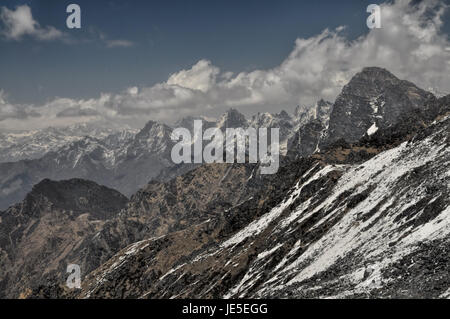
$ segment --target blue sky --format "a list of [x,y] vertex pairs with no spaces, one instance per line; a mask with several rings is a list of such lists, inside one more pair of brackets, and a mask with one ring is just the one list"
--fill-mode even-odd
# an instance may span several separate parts
[[[110,39],[123,39],[133,42],[133,46],[109,48],[95,40],[80,44],[66,44],[62,42],[44,42],[25,37],[22,41],[0,41],[0,87],[9,93],[13,102],[22,103],[36,103],[58,96],[76,98],[96,96],[100,92],[118,91],[132,85],[149,85],[166,80],[170,74],[194,64],[204,57],[222,69],[235,72],[276,67],[292,50],[296,38],[313,36],[326,28],[335,28],[340,25],[347,24],[350,39],[368,31],[365,22],[368,15],[365,11],[368,4],[376,1],[357,1],[353,0],[331,1],[200,0],[188,1],[179,0],[149,1],[140,0],[126,1],[51,1],[47,0],[15,1],[6,0],[1,4],[11,9],[23,3],[31,7],[34,19],[42,26],[50,25],[69,34],[76,39],[91,38],[93,30],[104,33]],[[65,8],[72,2],[79,4],[82,10],[82,30],[68,30],[65,25],[66,15]]]
[[[0,127],[34,127],[42,125],[42,117],[47,117],[49,126],[93,119],[74,115],[101,113],[95,117],[123,123],[140,125],[150,119],[169,121],[178,116],[196,114],[216,116],[229,107],[235,107],[244,112],[291,110],[298,104],[310,104],[321,97],[333,101],[347,80],[364,66],[386,67],[400,77],[406,78],[424,87],[433,87],[447,92],[450,88],[447,67],[450,71],[449,13],[445,6],[450,0],[400,0],[387,2],[371,0],[310,1],[290,0],[230,0],[160,1],[80,0],[62,1],[38,0],[20,1],[2,0],[0,22]],[[18,12],[18,6],[26,6],[35,23],[32,31],[15,38],[8,35],[7,17]],[[82,30],[66,29],[66,6],[71,3],[80,4],[82,12]],[[370,30],[366,27],[367,5],[372,3],[382,5],[382,29]],[[54,31],[54,37],[43,39],[48,30]]]

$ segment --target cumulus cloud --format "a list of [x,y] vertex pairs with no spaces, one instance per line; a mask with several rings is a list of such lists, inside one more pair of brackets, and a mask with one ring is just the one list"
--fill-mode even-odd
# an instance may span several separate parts
[[[172,122],[185,115],[204,115],[212,112],[221,113],[230,107],[236,107],[245,112],[266,111],[277,112],[284,108],[312,104],[321,98],[333,101],[352,76],[366,66],[379,66],[389,70],[402,79],[406,79],[426,89],[432,87],[439,91],[450,93],[450,43],[447,35],[442,33],[443,19],[447,7],[442,1],[436,0],[421,1],[398,0],[394,3],[389,3],[381,5],[382,28],[370,30],[367,34],[350,41],[345,36],[345,27],[340,27],[334,30],[325,30],[314,37],[297,39],[290,55],[275,68],[234,74],[221,70],[208,60],[201,60],[190,68],[171,74],[166,82],[159,83],[151,87],[131,88],[115,94],[102,94],[99,98],[87,100],[58,99],[36,109],[47,118],[50,123],[56,118],[63,119],[54,115],[70,108],[70,114],[77,115],[77,109],[81,112],[78,120],[87,120],[81,110],[96,110],[89,115],[92,120],[104,120],[141,126],[146,121],[150,119]],[[70,119],[76,121],[76,116]]]
[[6,38],[14,40],[19,40],[26,36],[30,36],[40,40],[45,40],[45,41],[57,39],[63,37],[63,33],[52,26],[41,27],[39,23],[33,18],[31,10],[28,5],[20,5],[22,6],[17,6],[15,10],[11,10],[5,7],[0,7],[0,21],[2,21],[4,26],[2,33]]
[[210,61],[205,60],[201,60],[190,69],[188,70],[183,70],[170,76],[167,82],[168,85],[177,86],[194,90],[198,90],[205,93],[209,91],[216,83],[216,77],[220,72],[219,68],[213,66]]

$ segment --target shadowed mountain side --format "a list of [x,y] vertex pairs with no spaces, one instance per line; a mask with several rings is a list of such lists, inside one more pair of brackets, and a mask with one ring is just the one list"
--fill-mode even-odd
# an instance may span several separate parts
[[93,182],[79,179],[57,182],[45,180],[35,186],[22,203],[14,205],[0,214],[0,277],[1,297],[18,297],[20,291],[27,295],[27,290],[22,288],[46,283],[45,278],[49,276],[64,276],[67,265],[72,262],[69,256],[86,238],[100,230],[106,221],[116,217],[121,209],[126,207],[128,199],[117,191],[101,186]]

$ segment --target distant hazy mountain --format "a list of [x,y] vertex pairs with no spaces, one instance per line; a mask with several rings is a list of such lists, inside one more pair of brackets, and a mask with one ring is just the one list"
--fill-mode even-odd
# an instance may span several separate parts
[[[85,178],[118,190],[124,194],[130,196],[153,179],[157,178],[162,181],[169,180],[198,166],[197,164],[175,165],[171,159],[171,151],[174,143],[171,139],[172,126],[150,121],[138,132],[127,130],[114,132],[85,125],[60,129],[53,128],[28,134],[22,137],[15,136],[14,143],[4,141],[13,141],[11,135],[0,137],[0,143],[10,145],[4,148],[7,158],[27,158],[16,162],[0,163],[0,209],[5,209],[14,203],[21,201],[35,184],[46,178],[57,180],[73,178]],[[255,127],[280,128],[280,138],[281,154],[286,153],[288,139],[292,137],[308,116],[298,110],[293,117],[283,111],[278,114],[265,113],[254,115],[250,121],[235,109],[230,109],[216,121],[199,117],[187,117],[177,122],[173,127],[184,127],[193,132],[194,119],[203,119],[203,131],[211,127],[217,127],[225,132],[226,128],[241,128]],[[329,109],[316,111],[316,107],[311,107],[312,111],[305,107],[304,112],[311,112],[311,118],[316,118],[317,114],[326,119]]]
[[[52,127],[40,130],[20,132],[18,133],[0,133],[0,163],[5,162],[13,162],[21,160],[26,160],[37,159],[49,152],[54,151],[69,143],[80,140],[84,137],[88,136],[100,139],[119,131],[117,128],[113,129],[95,124],[80,124],[62,128],[54,128]],[[123,130],[128,134],[132,134],[134,130]]]
[[0,209],[5,209],[13,203],[21,201],[31,189],[33,185],[46,178],[61,180],[73,178],[80,178],[89,179],[96,182],[119,190],[126,195],[130,195],[145,184],[163,168],[172,164],[170,160],[170,127],[150,122],[136,135],[132,132],[118,132],[101,139],[88,136],[76,140],[48,153],[39,159],[29,160],[0,164]]

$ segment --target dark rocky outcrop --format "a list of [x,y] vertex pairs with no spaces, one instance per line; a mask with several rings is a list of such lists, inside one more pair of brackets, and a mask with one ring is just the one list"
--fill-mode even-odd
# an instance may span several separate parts
[[396,124],[399,118],[406,114],[418,109],[422,108],[427,101],[434,98],[432,94],[421,89],[410,82],[399,79],[385,69],[374,67],[364,69],[353,77],[349,83],[345,86],[335,102],[332,109],[327,137],[322,144],[329,144],[343,137],[348,142],[356,142],[368,132],[369,128],[374,125],[378,128],[385,128]]

